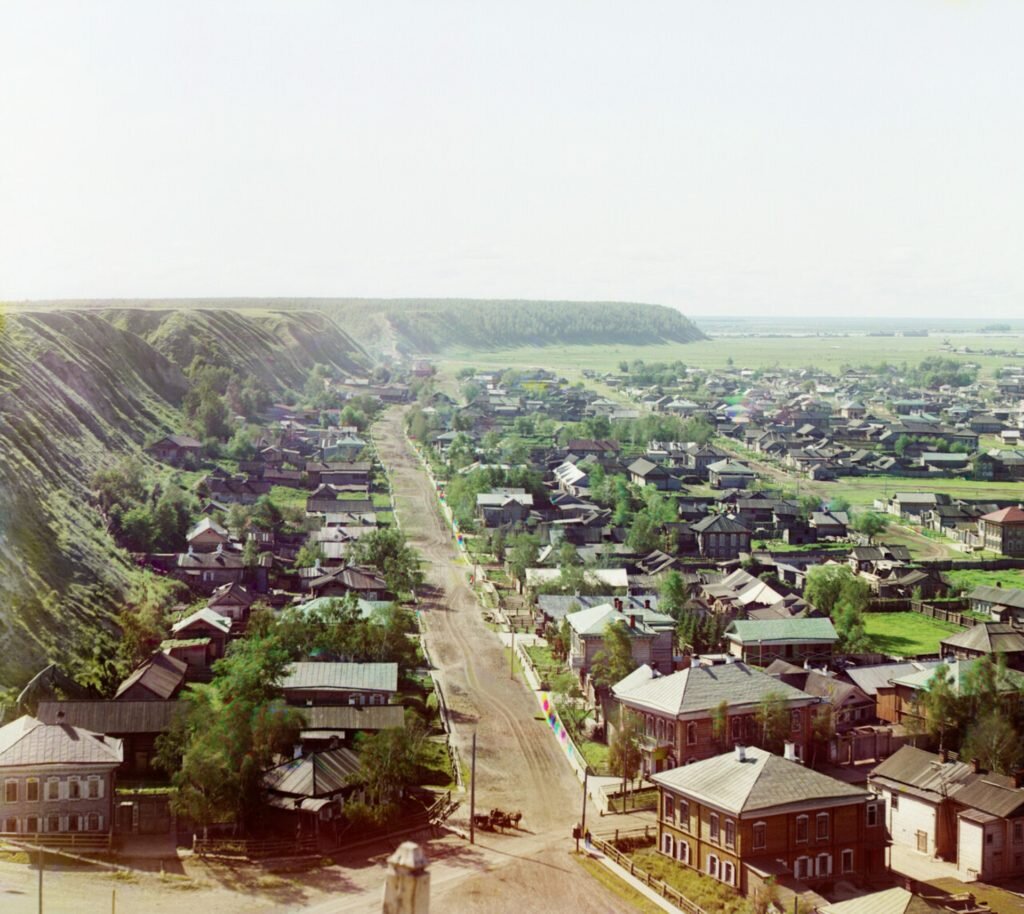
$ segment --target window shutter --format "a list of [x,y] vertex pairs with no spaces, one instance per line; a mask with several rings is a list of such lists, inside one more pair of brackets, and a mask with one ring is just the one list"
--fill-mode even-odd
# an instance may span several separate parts
[[101,832],[104,828],[104,816],[99,814],[98,821],[98,827]]
[[98,797],[103,799],[104,795],[104,781],[102,777],[98,781]]

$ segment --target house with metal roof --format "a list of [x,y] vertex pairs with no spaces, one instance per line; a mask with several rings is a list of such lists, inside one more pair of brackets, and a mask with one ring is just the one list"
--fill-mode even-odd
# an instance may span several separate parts
[[51,724],[26,715],[0,728],[0,834],[8,834],[37,843],[63,843],[73,834],[84,834],[95,840],[80,843],[109,847],[113,818],[114,772],[123,759],[123,746],[119,740],[70,725],[60,716]]
[[808,662],[820,664],[830,664],[839,637],[831,620],[826,617],[798,617],[789,619],[735,620],[730,623],[724,634],[730,654],[748,663],[764,667],[777,658],[798,663]]
[[905,746],[876,768],[869,777],[869,786],[884,798],[886,805],[886,820],[894,843],[906,846],[922,854],[956,863],[962,879],[990,881],[1024,875],[1024,771],[1008,776],[985,770],[976,760],[966,763],[947,753],[936,754],[913,747]]
[[658,789],[658,850],[665,856],[749,895],[770,879],[796,892],[821,889],[840,880],[864,885],[885,874],[886,833],[878,805],[870,792],[802,766],[796,759],[790,744],[784,757],[757,748],[737,745],[733,751],[651,776]]
[[397,692],[398,684],[398,664],[393,662],[352,663],[348,662],[304,662],[291,663],[281,684],[287,703],[295,705],[386,705]]
[[[812,737],[812,713],[821,700],[740,662],[706,665],[694,657],[689,668],[627,687],[624,680],[612,688],[615,701],[623,708],[642,718],[644,734],[641,746],[644,771],[655,771],[714,756],[729,746],[761,742],[763,736],[756,719],[758,707],[764,700],[776,697],[782,701],[790,717],[789,737],[799,757],[804,758]],[[725,720],[717,728],[714,720],[717,710],[725,704],[728,708]]]
[[586,608],[564,616],[570,628],[569,666],[583,678],[589,674],[596,656],[603,648],[605,636],[610,625],[622,625],[630,638],[633,659],[637,665],[648,664],[663,674],[672,670],[672,648],[675,626],[671,617],[642,607],[627,607],[615,597],[615,601]]
[[991,621],[978,623],[943,639],[941,645],[944,654],[953,655],[958,659],[965,660],[987,656],[1003,655],[1011,668],[1024,669],[1024,631],[1008,623]]

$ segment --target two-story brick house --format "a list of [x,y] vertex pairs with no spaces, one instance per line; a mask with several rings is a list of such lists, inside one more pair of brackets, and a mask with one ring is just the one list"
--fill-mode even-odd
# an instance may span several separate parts
[[785,758],[754,747],[738,747],[732,752],[652,776],[659,790],[658,850],[666,856],[750,895],[770,874],[814,889],[840,879],[864,884],[885,873],[886,830],[881,805],[871,793],[804,767],[792,757]]
[[68,725],[62,719],[52,725],[26,715],[0,728],[0,833],[37,836],[41,842],[49,836],[84,832],[99,836],[111,832],[115,769],[121,764],[123,748],[119,740]]
[[[757,721],[758,706],[768,697],[777,696],[784,704],[790,718],[789,740],[794,744],[797,757],[806,758],[811,744],[814,708],[821,700],[740,662],[706,666],[694,661],[690,668],[632,685],[628,679],[612,689],[619,706],[640,716],[644,723],[644,738],[641,745],[644,771],[653,772],[709,758],[736,744],[757,744],[763,735]],[[715,716],[724,703],[727,709],[724,724],[716,731]]]

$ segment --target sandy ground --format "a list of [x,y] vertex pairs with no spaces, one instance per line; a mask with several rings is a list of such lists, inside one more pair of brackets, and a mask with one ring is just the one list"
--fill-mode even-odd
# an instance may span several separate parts
[[[454,835],[418,837],[430,860],[432,911],[456,914],[527,914],[570,911],[623,914],[633,909],[607,891],[572,860],[571,828],[581,813],[582,789],[540,715],[534,697],[523,683],[511,680],[507,656],[496,634],[486,627],[465,576],[469,566],[461,559],[441,518],[431,483],[403,434],[401,410],[389,410],[373,433],[381,458],[391,474],[399,522],[426,562],[429,596],[422,605],[426,647],[437,669],[450,710],[455,741],[468,767],[472,735],[477,734],[477,810],[485,811],[494,806],[522,810],[521,832],[504,835],[480,833],[474,846]],[[318,866],[215,865],[186,857],[165,875],[143,873],[124,878],[94,871],[48,867],[44,875],[44,911],[75,914],[115,912],[223,914],[270,911],[301,911],[313,914],[380,911],[386,859],[398,842],[382,843],[377,847],[341,855]],[[38,911],[36,867],[0,861],[0,914],[33,914]],[[468,793],[452,822],[466,827],[469,813]],[[587,814],[602,831],[614,827],[612,819],[599,820],[592,807]]]

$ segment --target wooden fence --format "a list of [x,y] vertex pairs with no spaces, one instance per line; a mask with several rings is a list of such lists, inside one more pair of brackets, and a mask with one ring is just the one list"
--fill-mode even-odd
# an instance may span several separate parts
[[112,832],[59,832],[23,833],[0,833],[0,844],[9,842],[14,845],[23,843],[28,846],[43,847],[50,849],[71,849],[75,850],[107,853],[112,850]]
[[626,855],[620,852],[612,843],[599,839],[592,839],[592,845],[607,857],[661,896],[687,914],[708,914],[708,912],[673,887],[654,877],[638,866]]
[[290,857],[316,854],[318,849],[316,835],[309,834],[285,839],[210,838],[193,837],[193,851],[200,856],[228,856],[255,859],[271,857]]
[[972,627],[980,621],[963,611],[964,602],[960,600],[950,601],[948,607],[944,607],[937,601],[926,602],[922,601],[912,601],[909,608],[913,612],[941,621],[948,622],[966,627]]

